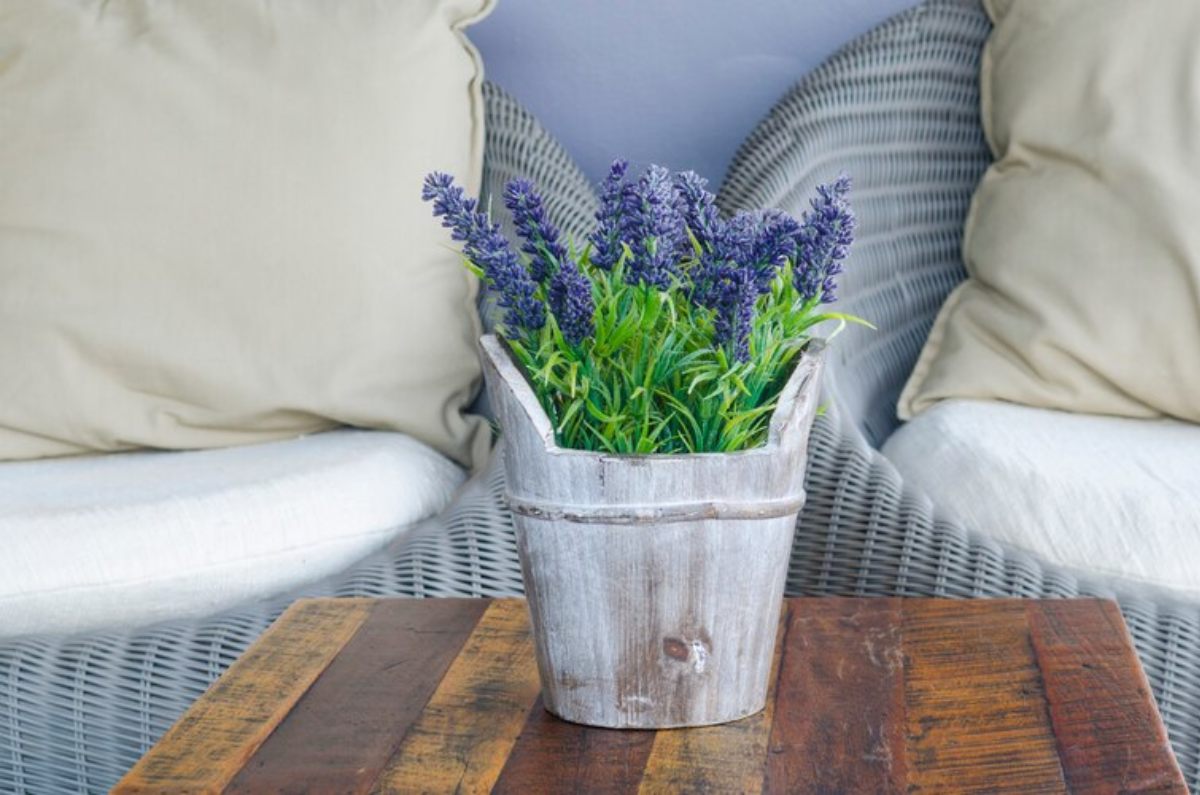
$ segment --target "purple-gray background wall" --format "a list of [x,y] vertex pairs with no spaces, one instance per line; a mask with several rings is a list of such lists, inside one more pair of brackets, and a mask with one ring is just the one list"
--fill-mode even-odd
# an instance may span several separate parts
[[676,169],[692,168],[718,185],[738,145],[774,103],[795,82],[843,44],[916,0],[500,0],[492,15],[468,32],[482,53],[488,77],[507,89],[542,121],[593,180],[600,180],[612,158],[624,156],[637,168],[655,162]]

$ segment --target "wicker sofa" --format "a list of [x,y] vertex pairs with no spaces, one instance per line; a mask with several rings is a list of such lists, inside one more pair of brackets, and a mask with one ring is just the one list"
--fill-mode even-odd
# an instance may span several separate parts
[[[876,320],[880,333],[849,332],[837,341],[826,385],[830,407],[814,429],[807,480],[808,500],[798,524],[788,586],[791,593],[971,597],[1105,595],[1119,598],[1185,775],[1193,787],[1200,787],[1200,606],[1175,595],[1059,569],[999,545],[975,528],[968,530],[943,519],[927,497],[908,486],[876,449],[895,427],[894,401],[943,297],[963,276],[959,253],[962,222],[973,186],[989,161],[978,123],[978,58],[989,25],[976,0],[930,0],[848,46],[789,92],[742,147],[718,198],[724,210],[760,206],[794,207],[832,167],[850,170],[857,179],[862,234],[843,286],[844,308]],[[402,541],[321,583],[203,620],[168,623],[138,631],[79,637],[30,637],[0,645],[0,791],[61,792],[103,791],[113,782],[294,598],[303,595],[489,596],[520,593],[521,583],[509,517],[503,503],[504,474],[496,455],[490,467],[468,484],[448,511],[405,534]],[[597,198],[578,170],[532,118],[495,87],[488,86],[486,190],[493,192],[519,172],[543,185],[552,217],[577,237],[588,226]]]

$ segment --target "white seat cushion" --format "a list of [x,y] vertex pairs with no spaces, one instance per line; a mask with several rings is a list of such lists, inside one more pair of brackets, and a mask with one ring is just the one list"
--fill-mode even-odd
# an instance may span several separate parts
[[64,633],[139,626],[163,620],[204,615],[276,593],[338,571],[378,549],[414,523],[441,510],[464,479],[464,471],[431,448],[400,433],[337,430],[280,442],[196,452],[142,452],[0,464],[0,637],[32,633]]
[[1200,592],[1200,425],[1168,420],[1144,420],[1074,414],[996,402],[955,400],[938,403],[899,429],[882,448],[906,480],[925,492],[946,518],[1064,566],[1192,592]]

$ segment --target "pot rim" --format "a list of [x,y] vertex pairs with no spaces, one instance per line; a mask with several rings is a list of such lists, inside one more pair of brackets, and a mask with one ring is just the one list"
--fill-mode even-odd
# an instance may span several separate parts
[[506,342],[494,333],[481,335],[478,344],[484,359],[490,363],[500,378],[508,385],[541,439],[545,452],[554,456],[595,458],[601,461],[618,460],[633,463],[667,461],[681,461],[711,458],[739,459],[773,455],[781,448],[794,416],[808,413],[796,410],[796,404],[817,400],[810,387],[816,381],[826,346],[825,338],[812,337],[804,347],[787,381],[780,391],[779,401],[771,416],[766,443],[759,446],[734,452],[646,453],[621,454],[565,448],[558,444],[553,426],[525,373],[512,357]]

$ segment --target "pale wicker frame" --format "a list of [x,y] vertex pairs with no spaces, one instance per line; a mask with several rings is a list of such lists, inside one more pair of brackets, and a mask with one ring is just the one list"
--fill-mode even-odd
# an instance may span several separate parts
[[[827,386],[831,410],[814,428],[807,479],[808,502],[798,523],[788,588],[793,594],[910,595],[963,597],[1117,595],[1185,774],[1194,789],[1200,786],[1200,606],[1174,596],[1051,567],[942,519],[928,498],[910,487],[874,448],[894,428],[894,400],[942,299],[963,276],[958,250],[965,211],[975,182],[989,160],[978,126],[978,57],[989,26],[975,0],[930,0],[849,45],[791,91],[741,148],[719,198],[723,208],[797,205],[816,182],[843,168],[855,175],[862,234],[843,287],[846,308],[875,320],[882,330],[870,334],[849,332],[834,347]],[[97,792],[106,790],[261,632],[289,602],[300,595],[486,596],[520,594],[521,584],[498,455],[487,470],[468,485],[446,512],[407,531],[393,546],[324,582],[211,618],[84,637],[30,637],[0,644],[0,792]],[[596,205],[595,195],[578,169],[532,117],[496,88],[489,85],[486,192],[495,196],[506,178],[530,175],[545,188],[551,213],[562,227],[581,239]]]

